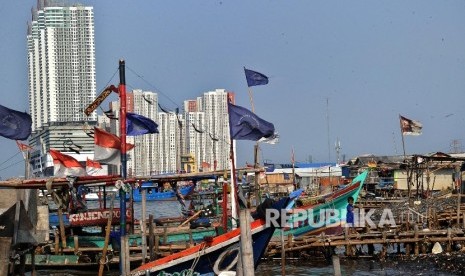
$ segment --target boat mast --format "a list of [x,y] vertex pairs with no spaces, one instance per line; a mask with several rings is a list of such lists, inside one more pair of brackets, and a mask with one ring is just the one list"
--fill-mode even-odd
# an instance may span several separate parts
[[[127,177],[127,173],[126,134],[126,93],[125,70],[125,61],[120,59],[119,64],[119,69],[120,83],[118,87],[118,91],[120,103],[120,114],[119,118],[120,126],[121,152],[121,175],[124,183]],[[122,186],[119,191],[120,195],[120,237],[121,245],[119,257],[120,265],[120,273],[124,275],[129,271],[129,267],[127,267],[126,256],[125,254],[127,250],[125,241],[123,242],[126,235],[126,194]]]
[[[127,177],[127,164],[126,141],[126,93],[125,70],[125,61],[120,59],[119,64],[119,69],[120,83],[118,89],[120,104],[120,114],[119,118],[120,126],[121,152],[121,175],[123,179],[123,183]],[[125,192],[121,187],[120,192],[120,210],[121,214],[120,219],[120,230],[121,236],[124,236],[126,231],[126,211]]]

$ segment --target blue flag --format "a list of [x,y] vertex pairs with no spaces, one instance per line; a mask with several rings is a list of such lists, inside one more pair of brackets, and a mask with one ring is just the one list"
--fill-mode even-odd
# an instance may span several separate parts
[[21,112],[10,109],[1,105],[0,106],[0,135],[6,138],[17,140],[26,140],[29,136],[31,134],[31,130],[32,120],[30,115],[26,113]]
[[231,135],[231,139],[240,140],[248,140],[257,141],[263,138],[267,138],[275,134],[275,129],[273,124],[264,120],[260,118],[252,112],[245,108],[238,106],[232,104],[228,102],[229,123],[230,127]]
[[244,66],[244,69],[247,81],[248,87],[260,85],[264,85],[268,84],[268,77],[258,72],[247,69]]
[[158,129],[158,125],[152,120],[146,117],[133,113],[128,113],[130,112],[126,113],[126,125],[127,129],[126,131],[128,136],[134,136],[153,133],[159,133]]

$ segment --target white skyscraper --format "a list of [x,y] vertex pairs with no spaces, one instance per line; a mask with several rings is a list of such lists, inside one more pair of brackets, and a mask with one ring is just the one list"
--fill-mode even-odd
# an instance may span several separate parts
[[205,93],[195,101],[186,101],[184,105],[186,116],[187,151],[195,156],[198,168],[202,168],[202,163],[209,167],[212,171],[216,162],[216,169],[229,169],[229,154],[230,150],[229,137],[229,125],[227,105],[228,98],[234,97],[233,94],[223,89],[217,89]]
[[[160,159],[158,159],[159,145],[159,134],[144,134],[146,135],[135,136],[134,139],[135,148],[129,153],[131,157],[131,166],[133,167],[132,172],[134,176],[143,176],[150,175],[158,171]],[[151,119],[156,122],[158,121],[158,98],[157,94],[152,92],[139,90],[133,90],[134,113],[144,116]]]
[[159,173],[173,173],[177,172],[180,168],[181,139],[183,131],[181,131],[179,124],[179,119],[182,125],[186,125],[181,115],[171,112],[167,113],[163,112],[158,112],[159,134],[159,150],[158,154],[159,164]]
[[86,135],[83,130],[92,128],[97,120],[96,111],[87,117],[83,111],[87,105],[93,101],[96,95],[95,51],[94,38],[94,19],[93,8],[80,5],[70,5],[65,1],[37,0],[37,7],[32,9],[32,21],[28,22],[27,37],[27,49],[29,88],[29,106],[32,119],[32,127],[33,133],[29,140],[41,149],[31,152],[31,158],[32,172],[36,175],[51,175],[50,169],[53,165],[51,158],[47,153],[50,148],[55,148],[85,163],[86,157],[93,158],[93,138]]
[[84,107],[95,99],[96,91],[95,60],[94,29],[94,16],[92,7],[64,5],[60,6],[52,3],[54,1],[38,0],[38,7],[32,10],[32,21],[28,23],[27,41],[28,45],[29,91],[30,111],[33,121],[33,131],[56,122],[85,121],[96,121],[96,112],[87,117],[83,112]]
[[211,164],[206,161],[207,160],[206,151],[210,151],[213,152],[213,148],[207,148],[206,142],[207,136],[209,140],[210,138],[205,128],[205,113],[196,111],[188,111],[185,113],[186,121],[186,152],[194,156],[197,168],[205,170],[214,168],[214,164],[212,162]]

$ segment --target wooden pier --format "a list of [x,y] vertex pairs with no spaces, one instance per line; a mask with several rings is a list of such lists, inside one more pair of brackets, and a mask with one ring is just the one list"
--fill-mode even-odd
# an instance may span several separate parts
[[[446,208],[441,213],[432,208],[427,208],[425,212],[419,213],[407,206],[403,212],[412,212],[416,216],[413,218],[408,215],[404,217],[396,217],[396,227],[370,228],[371,227],[353,228],[351,232],[348,228],[344,227],[331,231],[341,234],[331,235],[322,234],[316,235],[305,235],[297,237],[288,236],[283,247],[280,241],[271,241],[266,254],[267,257],[276,257],[281,256],[281,251],[284,250],[286,258],[295,258],[299,256],[308,256],[315,253],[328,252],[329,255],[337,247],[343,247],[346,256],[355,256],[364,250],[363,254],[372,255],[376,254],[383,258],[387,255],[389,246],[395,248],[390,253],[400,253],[414,256],[431,253],[432,248],[435,243],[439,243],[445,252],[451,252],[465,247],[465,204],[461,204],[459,208]],[[384,208],[390,204],[382,201],[382,204],[373,204],[373,202],[364,202],[359,206],[370,206],[370,208]],[[401,203],[397,199],[395,203]],[[375,245],[378,250],[374,251]]]

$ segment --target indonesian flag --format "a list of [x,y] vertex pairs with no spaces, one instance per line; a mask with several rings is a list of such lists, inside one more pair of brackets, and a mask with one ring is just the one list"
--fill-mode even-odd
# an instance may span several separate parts
[[[121,141],[119,137],[111,133],[105,131],[99,128],[95,127],[94,136],[94,144],[95,142],[94,151],[94,160],[98,161],[102,163],[117,165],[120,165],[121,145]],[[135,146],[131,144],[126,144],[127,151],[131,150]]]
[[87,174],[83,166],[74,158],[68,155],[62,153],[56,150],[50,149],[49,152],[53,159],[54,167],[54,176],[60,177],[64,177],[69,175],[78,176],[82,176]]
[[102,167],[101,165],[98,161],[90,160],[92,159],[87,159],[86,162],[86,171],[88,175],[94,175],[99,171],[103,168]]

